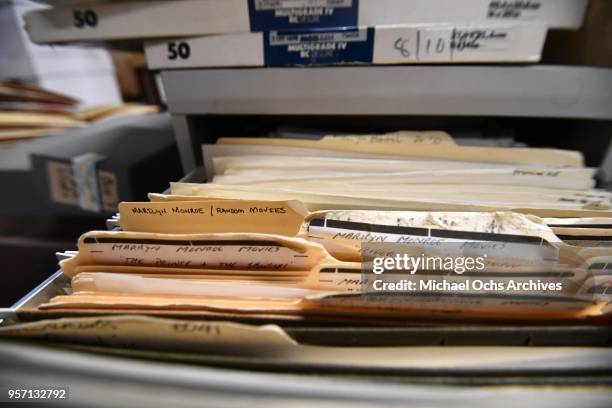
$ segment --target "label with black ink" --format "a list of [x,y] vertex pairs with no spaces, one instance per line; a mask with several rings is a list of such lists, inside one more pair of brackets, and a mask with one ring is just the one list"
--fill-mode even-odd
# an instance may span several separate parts
[[487,17],[491,19],[533,19],[537,18],[542,5],[540,1],[524,0],[492,0],[489,5]]

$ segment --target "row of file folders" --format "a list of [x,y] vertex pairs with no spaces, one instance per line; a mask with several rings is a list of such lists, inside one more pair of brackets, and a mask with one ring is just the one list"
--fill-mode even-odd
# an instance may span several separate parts
[[[150,193],[148,202],[123,202],[118,215],[109,221],[111,231],[91,231],[79,237],[78,250],[61,253],[60,268],[71,283],[67,290],[28,311],[35,316],[119,315],[128,313],[254,321],[379,322],[402,324],[412,321],[492,322],[604,323],[610,320],[612,193],[594,188],[594,169],[585,167],[580,152],[539,148],[458,145],[445,132],[399,132],[385,135],[326,136],[318,140],[274,138],[228,138],[204,147],[208,183],[172,183],[170,194]],[[397,256],[411,256],[413,271],[388,269],[376,274],[377,259]],[[444,258],[444,263],[427,263],[429,258]],[[477,259],[469,264],[456,262],[465,257]]]

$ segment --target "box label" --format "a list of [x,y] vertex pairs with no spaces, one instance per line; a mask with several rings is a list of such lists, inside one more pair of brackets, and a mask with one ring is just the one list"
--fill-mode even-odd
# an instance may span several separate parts
[[101,204],[97,173],[97,163],[105,158],[95,153],[87,153],[72,158],[72,167],[74,178],[76,182],[79,199],[79,205],[82,209],[97,212],[101,212]]
[[358,0],[249,0],[249,8],[250,28],[252,32],[263,31],[333,27],[345,27],[356,26],[358,22]]
[[318,31],[286,32],[279,32],[275,31],[264,34],[264,57],[266,66],[315,65],[346,63],[371,63],[373,58],[374,40],[374,28],[366,29],[347,29]]
[[67,163],[49,160],[46,164],[50,197],[52,202],[74,206],[78,206],[79,202],[79,196],[75,179],[72,170],[71,164]]
[[[528,56],[524,50],[524,31],[511,27],[502,27],[466,25],[464,26],[441,26],[397,28],[392,30],[381,30],[376,33],[376,47],[374,55],[374,63],[383,63],[453,62],[472,61],[512,60],[518,57],[525,59],[530,58],[537,59],[539,55],[536,50],[530,51]],[[535,31],[531,30],[527,34]]]
[[114,173],[108,171],[100,170],[98,173],[98,183],[100,192],[102,209],[107,212],[117,212],[119,201],[118,183],[117,178]]
[[536,19],[542,6],[541,1],[525,0],[490,0],[487,17],[491,19]]

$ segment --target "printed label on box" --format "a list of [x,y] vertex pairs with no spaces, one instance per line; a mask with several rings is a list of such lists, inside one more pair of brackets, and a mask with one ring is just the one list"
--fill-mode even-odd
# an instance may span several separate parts
[[120,201],[119,196],[117,178],[114,173],[102,170],[98,171],[98,182],[102,204],[102,210],[109,212],[117,212],[119,202]]
[[79,205],[82,209],[97,212],[101,212],[101,204],[97,173],[97,163],[105,158],[97,153],[86,153],[81,155],[77,156],[72,159],[72,165],[73,175],[77,186],[77,190],[79,197]]
[[55,161],[47,161],[47,171],[49,190],[51,201],[56,203],[69,205],[78,206],[79,202],[79,197],[76,182],[72,170],[72,164]]
[[374,44],[374,28],[367,29],[347,29],[330,31],[286,32],[272,32],[264,34],[264,53],[266,66],[311,65],[346,63],[372,63]]
[[347,27],[356,26],[358,22],[358,0],[249,0],[249,8],[250,28],[252,32],[261,31],[318,28],[327,27]]

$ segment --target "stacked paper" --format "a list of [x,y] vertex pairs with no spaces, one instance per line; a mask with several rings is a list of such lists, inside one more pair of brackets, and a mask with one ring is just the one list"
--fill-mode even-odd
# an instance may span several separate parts
[[130,104],[99,106],[81,110],[77,108],[78,101],[67,96],[36,87],[9,83],[0,83],[0,145],[5,146],[21,141],[60,133],[68,130],[85,126],[93,122],[130,115],[138,115],[158,112],[158,107],[139,104]]
[[82,126],[83,122],[76,118],[74,114],[77,101],[66,96],[44,90],[39,88],[8,83],[0,83],[0,146],[5,146],[23,140],[55,134],[69,128]]

